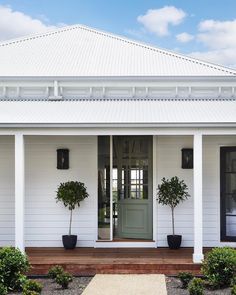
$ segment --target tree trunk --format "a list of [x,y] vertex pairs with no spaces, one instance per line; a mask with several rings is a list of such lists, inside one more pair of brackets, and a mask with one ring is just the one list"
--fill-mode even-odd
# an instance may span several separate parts
[[69,235],[71,235],[71,231],[72,221],[72,210],[70,210],[70,218],[69,231]]
[[174,221],[174,208],[173,207],[171,208],[172,214],[172,230],[174,236],[175,234]]

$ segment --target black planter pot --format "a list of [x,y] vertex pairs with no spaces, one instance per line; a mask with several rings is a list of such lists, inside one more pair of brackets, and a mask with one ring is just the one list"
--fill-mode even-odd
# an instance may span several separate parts
[[77,235],[63,235],[62,237],[63,245],[65,249],[74,249],[76,247],[77,239]]
[[180,235],[168,235],[167,237],[168,245],[170,249],[179,249],[182,241],[182,236]]

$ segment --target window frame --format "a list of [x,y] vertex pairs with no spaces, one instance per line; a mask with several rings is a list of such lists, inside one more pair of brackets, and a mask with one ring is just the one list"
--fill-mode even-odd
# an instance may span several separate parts
[[236,146],[226,146],[224,147],[220,147],[220,223],[221,235],[220,233],[221,242],[236,242],[236,236],[228,236],[226,233],[226,215],[225,196],[225,184],[226,186],[225,178],[225,174],[226,168],[225,170],[226,158],[226,153],[229,152],[236,152]]

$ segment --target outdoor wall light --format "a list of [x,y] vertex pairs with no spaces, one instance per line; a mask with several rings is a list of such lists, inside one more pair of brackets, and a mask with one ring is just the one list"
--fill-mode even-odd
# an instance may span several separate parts
[[183,148],[182,151],[182,169],[193,169],[193,149],[191,148]]
[[69,169],[69,149],[57,149],[57,169]]

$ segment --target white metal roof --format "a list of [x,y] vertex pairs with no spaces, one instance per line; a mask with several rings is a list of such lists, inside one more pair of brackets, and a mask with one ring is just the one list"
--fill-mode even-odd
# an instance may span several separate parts
[[63,28],[50,32],[4,42],[0,44],[0,76],[5,77],[27,76],[31,77],[46,76],[53,76],[99,77],[116,76],[121,77],[132,76],[232,76],[236,75],[236,70],[230,69],[164,50],[118,36],[79,25]]
[[4,124],[96,124],[172,124],[181,123],[190,124],[194,123],[198,124],[209,123],[217,124],[226,123],[236,123],[236,105],[235,101],[208,100],[194,100],[190,101],[176,100],[121,100],[103,100],[99,101],[93,100],[83,100],[79,101],[60,101],[55,102],[45,101],[0,101],[0,126]]

